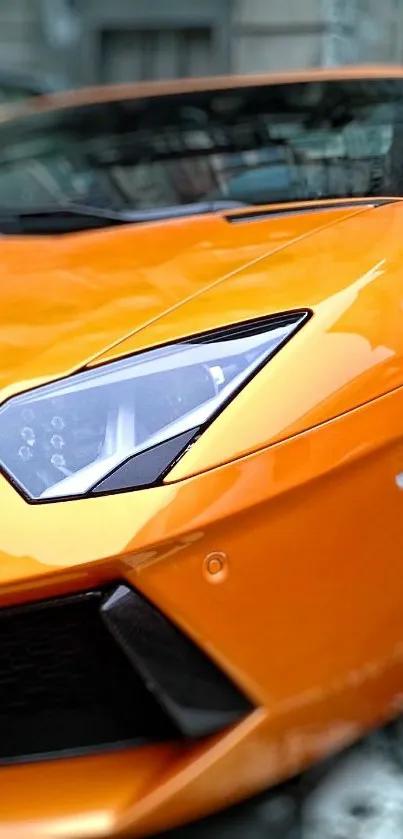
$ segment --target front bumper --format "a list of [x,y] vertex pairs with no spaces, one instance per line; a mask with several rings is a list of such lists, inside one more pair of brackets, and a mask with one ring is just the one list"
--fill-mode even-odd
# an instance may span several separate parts
[[29,505],[0,477],[0,510],[6,511],[0,522],[0,608],[108,586],[122,580],[139,592],[182,630],[249,700],[254,710],[224,731],[192,741],[139,746],[85,756],[0,767],[0,839],[91,839],[103,837],[145,837],[201,818],[277,784],[354,741],[401,710],[396,704],[403,678],[401,611],[403,532],[401,526],[401,494],[394,481],[401,434],[402,396],[394,396],[392,408],[388,397],[336,421],[198,477],[149,490],[82,501]]

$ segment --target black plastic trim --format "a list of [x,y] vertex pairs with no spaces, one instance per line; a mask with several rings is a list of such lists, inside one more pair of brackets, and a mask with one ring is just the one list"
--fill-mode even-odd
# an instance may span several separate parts
[[371,199],[370,197],[353,201],[349,201],[332,204],[324,203],[313,206],[285,207],[283,209],[275,208],[257,208],[231,214],[227,212],[224,216],[225,220],[231,224],[238,224],[247,223],[280,217],[320,213],[324,211],[346,209],[353,209],[362,207],[370,209],[391,203],[395,203],[400,199],[386,198],[379,199],[377,198]]
[[245,338],[251,335],[257,335],[277,328],[295,325],[296,328],[305,323],[310,314],[306,309],[294,311],[287,311],[283,313],[277,313],[263,316],[227,326],[216,328],[190,338],[182,340],[180,343],[191,344],[206,344],[214,342],[222,342]]
[[135,591],[124,585],[119,585],[101,607],[101,613],[107,627],[125,653],[136,671],[173,724],[186,737],[199,737],[212,734],[236,722],[253,709],[251,703],[198,647],[152,605]]
[[92,488],[91,493],[95,495],[115,492],[124,490],[137,489],[153,486],[170,467],[173,462],[178,458],[196,436],[200,429],[196,428],[167,440],[128,459],[105,478]]
[[73,233],[83,233],[89,231],[127,225],[149,224],[160,221],[170,221],[208,214],[218,213],[235,208],[245,206],[244,202],[225,200],[218,200],[209,202],[196,202],[191,204],[174,207],[164,207],[143,211],[114,211],[101,208],[74,204],[59,206],[48,206],[38,210],[26,210],[22,212],[15,212],[4,210],[0,212],[0,234],[5,235],[42,236],[61,235],[69,235]]

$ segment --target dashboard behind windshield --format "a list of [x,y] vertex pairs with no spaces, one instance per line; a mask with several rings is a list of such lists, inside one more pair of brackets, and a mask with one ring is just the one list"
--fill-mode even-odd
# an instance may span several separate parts
[[146,210],[222,199],[255,204],[320,199],[403,194],[403,167],[400,160],[403,135],[403,79],[372,79],[336,80],[265,85],[119,100],[46,111],[0,125],[0,204],[3,210],[21,212],[73,202],[116,210]]

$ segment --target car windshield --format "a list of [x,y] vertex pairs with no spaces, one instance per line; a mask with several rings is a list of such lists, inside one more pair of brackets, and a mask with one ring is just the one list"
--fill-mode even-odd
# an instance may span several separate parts
[[248,86],[124,99],[52,109],[1,124],[0,129],[0,210],[22,212],[72,203],[119,210],[147,211],[161,207],[177,207],[203,201],[231,200],[254,204],[315,199],[363,197],[381,195],[403,195],[403,170],[401,148],[403,136],[403,79],[366,78],[355,80],[331,80],[275,84],[252,84]]

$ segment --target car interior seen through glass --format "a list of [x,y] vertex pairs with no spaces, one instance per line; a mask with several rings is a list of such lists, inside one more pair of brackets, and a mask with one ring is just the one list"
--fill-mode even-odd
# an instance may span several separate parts
[[174,208],[199,202],[229,201],[248,204],[403,194],[403,175],[396,152],[403,134],[403,79],[334,80],[250,86],[236,89],[197,91],[49,109],[0,125],[0,197],[2,212],[21,213],[73,204],[119,212],[134,211],[149,212],[158,208]]

